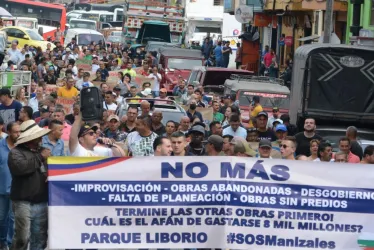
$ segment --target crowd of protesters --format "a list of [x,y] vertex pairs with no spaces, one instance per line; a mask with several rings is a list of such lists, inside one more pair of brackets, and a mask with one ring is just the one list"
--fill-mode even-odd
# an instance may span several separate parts
[[[333,145],[316,133],[316,121],[312,118],[305,119],[304,131],[298,131],[295,125],[291,124],[289,114],[280,114],[279,107],[274,107],[270,115],[262,109],[260,96],[253,96],[254,105],[250,107],[250,124],[244,124],[235,96],[215,96],[212,100],[206,96],[202,87],[187,83],[182,78],[172,93],[187,106],[186,116],[177,121],[171,120],[163,124],[163,113],[154,108],[156,103],[162,99],[167,99],[167,91],[159,86],[161,78],[157,68],[157,60],[153,54],[138,50],[135,55],[131,55],[128,45],[123,50],[115,43],[110,47],[105,49],[99,44],[93,44],[80,50],[73,39],[66,48],[57,43],[53,50],[50,45],[45,51],[25,45],[19,49],[17,41],[13,41],[6,63],[5,70],[14,71],[15,69],[32,72],[32,81],[29,88],[20,87],[14,94],[7,88],[0,89],[0,154],[1,158],[0,173],[0,249],[24,250],[30,245],[30,249],[45,249],[47,242],[48,194],[47,171],[47,158],[51,156],[73,156],[82,157],[105,156],[161,156],[165,157],[182,156],[227,156],[328,162],[374,164],[374,146],[368,146],[363,150],[357,140],[358,133],[355,127],[348,127],[346,133],[338,142],[339,151],[333,154]],[[93,81],[101,81],[100,90],[104,98],[104,112],[102,120],[91,123],[83,122],[80,108],[79,93],[83,88],[94,86]],[[127,109],[126,115],[119,117],[116,112],[118,106],[124,99],[129,97],[140,99]],[[75,61],[79,59],[92,59],[92,70],[97,78],[90,80],[91,74],[76,66]],[[76,100],[69,113],[62,105],[56,103],[57,97],[71,98]],[[111,89],[105,82],[112,70],[118,71],[118,84]],[[139,74],[154,80],[154,86],[146,82],[139,88],[132,80]],[[206,121],[197,108],[212,109],[213,117],[212,121]],[[55,85],[61,83],[56,92],[46,93],[46,85]],[[158,98],[154,101],[144,100],[141,98]]]

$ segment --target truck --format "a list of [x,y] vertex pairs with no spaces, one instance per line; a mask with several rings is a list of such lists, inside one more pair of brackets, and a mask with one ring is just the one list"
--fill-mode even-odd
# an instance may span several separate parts
[[351,45],[333,44],[312,44],[299,47],[296,51],[294,58],[291,87],[290,108],[289,114],[292,122],[298,126],[300,131],[303,131],[303,125],[306,118],[311,117],[315,119],[317,124],[317,132],[336,146],[340,137],[345,136],[345,129],[349,126],[355,126],[365,132],[360,134],[361,138],[367,140],[374,141],[374,134],[372,128],[374,124],[374,47],[356,46]]

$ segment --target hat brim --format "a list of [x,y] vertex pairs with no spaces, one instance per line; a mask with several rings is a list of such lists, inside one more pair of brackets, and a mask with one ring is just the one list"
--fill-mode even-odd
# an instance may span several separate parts
[[96,133],[97,129],[98,131],[98,126],[94,125],[95,126],[92,126],[85,131],[85,133],[83,133],[80,135],[78,135],[78,138],[85,136],[87,133],[87,131],[92,130]]
[[33,140],[37,139],[46,135],[50,133],[51,131],[50,129],[42,128],[41,129],[41,130],[30,135],[22,136],[22,133],[21,135],[17,140],[15,144],[15,145],[19,145]]

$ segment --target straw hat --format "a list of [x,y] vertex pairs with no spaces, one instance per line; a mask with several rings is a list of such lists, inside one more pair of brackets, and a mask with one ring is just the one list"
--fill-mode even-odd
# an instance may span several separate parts
[[23,122],[20,127],[21,131],[21,133],[15,144],[16,145],[22,144],[36,139],[41,137],[51,132],[51,130],[49,129],[40,128],[37,123],[36,124],[34,120],[28,120],[30,121]]

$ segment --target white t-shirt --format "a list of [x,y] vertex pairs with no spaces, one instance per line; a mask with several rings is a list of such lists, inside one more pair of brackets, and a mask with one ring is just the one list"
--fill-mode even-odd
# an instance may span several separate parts
[[115,103],[109,104],[111,105],[107,104],[106,103],[104,100],[103,104],[103,108],[106,110],[110,110],[115,111],[117,109],[117,105]]
[[78,143],[78,144],[74,152],[71,153],[71,156],[80,157],[93,157],[97,156],[108,157],[112,157],[113,155],[112,151],[111,149],[100,146],[95,146],[93,151],[85,149],[85,148]]
[[158,73],[157,74],[160,79],[160,81],[158,81],[156,76],[153,73],[151,74],[147,77],[154,79],[154,83],[153,86],[152,91],[160,91],[160,82],[162,79],[161,75],[162,74]]
[[154,140],[159,136],[156,133],[152,132],[150,136],[145,137],[141,136],[137,131],[133,131],[135,132],[130,133],[127,138],[125,142],[125,147],[128,151],[132,153],[132,156],[154,156],[153,144]]

